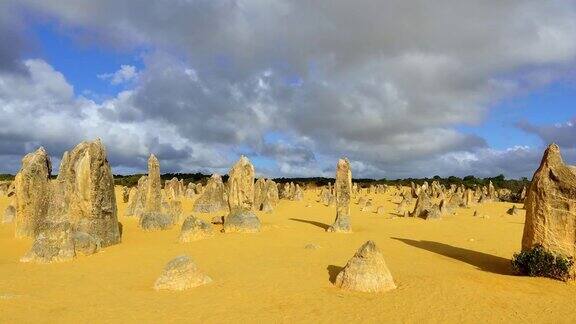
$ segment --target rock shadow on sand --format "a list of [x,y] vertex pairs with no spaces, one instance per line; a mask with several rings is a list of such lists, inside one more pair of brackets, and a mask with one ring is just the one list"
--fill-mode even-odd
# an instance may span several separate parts
[[438,242],[422,240],[415,240],[391,237],[394,239],[409,245],[432,252],[464,262],[476,267],[481,270],[497,274],[506,275],[513,275],[509,259],[493,255],[454,246]]
[[340,273],[343,268],[344,267],[334,265],[330,265],[326,267],[329,275],[329,281],[333,284],[335,283],[337,275]]
[[330,225],[315,221],[302,219],[294,218],[289,218],[289,220],[305,223],[307,223],[321,228],[325,230],[327,230],[330,226]]

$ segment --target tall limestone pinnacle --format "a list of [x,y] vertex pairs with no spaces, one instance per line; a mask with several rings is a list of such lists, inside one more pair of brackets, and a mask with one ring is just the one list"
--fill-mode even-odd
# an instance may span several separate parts
[[326,230],[330,232],[351,232],[350,217],[350,202],[352,194],[352,174],[350,164],[347,158],[343,158],[338,161],[336,169],[335,195],[336,197],[336,218],[333,224]]
[[105,148],[100,139],[91,142],[85,141],[79,144],[63,158],[57,180],[59,184],[64,186],[64,200],[68,207],[68,220],[73,224],[75,229],[97,237],[102,240],[102,247],[120,243],[120,234],[118,224],[116,199],[114,189],[114,182],[111,168],[108,162]]
[[15,235],[17,238],[26,237],[35,237],[38,231],[38,228],[46,217],[49,204],[50,188],[51,163],[50,158],[42,146],[34,152],[27,154],[22,161],[22,166],[15,178],[14,184],[15,194],[15,207],[16,211],[15,222]]
[[175,221],[175,215],[170,215],[167,209],[162,207],[162,186],[160,174],[160,166],[159,161],[154,154],[151,154],[148,160],[148,175],[146,179],[146,191],[143,212],[139,220],[139,226],[145,230],[163,230],[167,229],[173,225]]
[[144,209],[144,212],[153,213],[160,212],[162,203],[161,194],[161,186],[160,169],[160,165],[158,160],[154,154],[151,154],[148,160],[148,170],[146,198]]
[[254,199],[254,167],[246,156],[241,156],[237,163],[233,166],[229,172],[228,187],[228,201],[230,213],[224,220],[224,232],[259,232],[261,226],[260,221],[253,211]]
[[555,144],[551,144],[545,151],[540,165],[534,175],[528,190],[525,202],[526,217],[522,241],[522,250],[528,250],[538,244],[555,253],[570,257],[576,257],[576,167],[564,164],[559,147]]

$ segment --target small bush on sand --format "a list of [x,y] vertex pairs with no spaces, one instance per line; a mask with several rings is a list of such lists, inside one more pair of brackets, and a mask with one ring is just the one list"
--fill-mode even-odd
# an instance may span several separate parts
[[520,275],[547,277],[559,280],[566,281],[571,278],[571,269],[574,263],[573,258],[555,254],[538,245],[529,250],[514,254],[512,261],[513,270]]

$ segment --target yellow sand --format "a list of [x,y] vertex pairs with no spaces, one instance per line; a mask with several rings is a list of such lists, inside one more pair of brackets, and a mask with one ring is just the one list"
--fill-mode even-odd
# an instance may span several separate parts
[[[144,232],[138,229],[136,220],[119,217],[124,226],[123,242],[95,255],[64,263],[44,265],[18,263],[19,258],[30,248],[31,241],[13,239],[14,225],[0,225],[0,323],[107,322],[284,322],[288,323],[371,322],[447,323],[452,322],[528,322],[555,323],[576,321],[576,286],[548,279],[512,276],[509,269],[509,257],[520,248],[524,216],[510,216],[505,214],[511,203],[488,203],[477,207],[480,214],[490,215],[489,219],[471,217],[475,209],[460,209],[457,214],[439,221],[400,218],[392,219],[390,212],[383,216],[360,211],[357,205],[352,206],[353,234],[326,233],[323,227],[333,221],[335,210],[315,202],[315,192],[307,192],[303,202],[282,201],[273,214],[259,214],[264,228],[260,234],[218,234],[214,238],[186,244],[177,243],[179,227],[163,232]],[[331,285],[330,279],[366,240],[374,240],[382,251],[398,286],[397,290],[377,295],[342,291]],[[151,287],[165,265],[172,257],[188,253],[214,281],[210,284],[183,292],[156,292]],[[395,206],[388,195],[373,196],[376,207],[383,204],[391,213]],[[320,249],[308,250],[303,247],[310,242],[319,245]],[[184,201],[185,215],[190,213],[192,201]],[[7,206],[7,198],[0,198],[0,212]],[[196,214],[207,221],[214,215]],[[119,204],[119,214],[123,214],[125,204]]]

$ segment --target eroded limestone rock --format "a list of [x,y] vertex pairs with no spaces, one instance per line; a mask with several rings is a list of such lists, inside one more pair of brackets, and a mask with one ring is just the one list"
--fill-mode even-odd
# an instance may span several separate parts
[[154,285],[154,290],[171,290],[180,291],[196,287],[210,283],[213,280],[200,270],[189,256],[183,255],[175,258],[168,263]]
[[254,197],[254,167],[244,155],[239,160],[231,169],[229,173],[228,186],[228,202],[230,213],[225,219],[224,224],[224,232],[240,232],[251,233],[260,231],[261,224],[259,219],[253,211]]
[[344,233],[351,232],[350,215],[350,203],[352,192],[352,174],[350,164],[347,158],[343,158],[338,161],[336,169],[335,197],[336,203],[336,217],[334,223],[326,230],[329,232],[342,232]]
[[387,266],[383,255],[373,241],[368,241],[360,247],[360,248],[336,277],[335,284],[337,287],[348,290],[375,293],[389,291],[397,287]]

